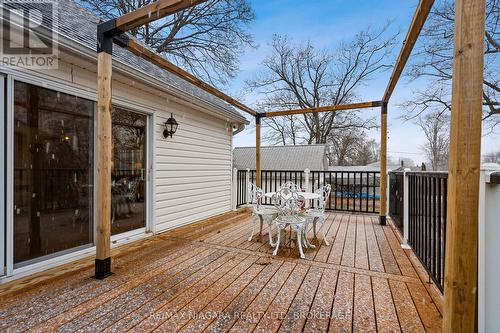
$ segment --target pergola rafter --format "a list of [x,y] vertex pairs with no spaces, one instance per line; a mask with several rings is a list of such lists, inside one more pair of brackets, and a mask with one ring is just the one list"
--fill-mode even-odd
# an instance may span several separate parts
[[374,101],[370,102],[357,103],[349,104],[345,104],[333,105],[315,108],[309,108],[290,110],[279,111],[275,111],[260,113],[260,117],[273,117],[293,115],[315,113],[331,112],[333,111],[350,110],[377,107],[382,106],[383,102],[381,101]]
[[[474,331],[475,324],[477,273],[477,215],[479,176],[481,129],[481,107],[482,96],[485,0],[456,0],[455,11],[455,44],[453,77],[451,142],[449,170],[450,170],[448,215],[450,219],[447,238],[445,286],[444,331]],[[158,0],[148,5],[115,19],[100,24],[98,28],[98,144],[97,157],[98,161],[97,192],[96,277],[103,278],[111,274],[110,240],[111,192],[111,103],[112,47],[114,42],[142,57],[245,112],[256,118],[256,158],[257,186],[261,184],[260,171],[261,119],[266,117],[325,112],[375,107],[381,107],[381,195],[380,224],[386,223],[387,172],[387,106],[433,5],[434,0],[420,0],[386,89],[382,101],[368,102],[320,107],[316,108],[259,113],[178,67],[124,33],[130,30],[206,1],[202,0]],[[468,219],[464,222],[459,219],[464,216]]]

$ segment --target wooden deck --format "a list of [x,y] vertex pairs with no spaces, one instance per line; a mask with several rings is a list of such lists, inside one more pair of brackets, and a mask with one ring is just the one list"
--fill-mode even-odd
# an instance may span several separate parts
[[271,256],[271,249],[267,242],[267,230],[251,242],[247,240],[251,227],[248,215],[237,215],[215,222],[165,233],[132,246],[131,250],[114,258],[114,275],[102,281],[92,279],[93,267],[88,265],[77,272],[71,272],[14,295],[3,296],[0,312],[0,331],[69,332],[120,332],[125,331],[144,332],[156,330],[163,332],[279,332],[348,332],[353,331],[408,332],[441,331],[440,298],[435,287],[425,282],[427,277],[411,251],[401,249],[397,235],[390,226],[379,226],[377,216],[339,214],[331,213],[327,221],[326,228],[330,246],[321,245],[306,251],[307,260],[299,260],[297,248],[283,248],[277,257]]

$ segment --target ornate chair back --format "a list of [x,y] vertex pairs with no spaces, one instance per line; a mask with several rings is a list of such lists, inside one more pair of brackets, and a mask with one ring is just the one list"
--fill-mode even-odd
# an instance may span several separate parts
[[261,203],[261,199],[263,195],[263,193],[262,189],[258,187],[254,184],[253,183],[249,183],[247,188],[248,192],[247,194],[248,196],[249,201],[252,205],[253,212],[256,213],[259,211]]
[[282,184],[281,188],[287,188],[296,192],[300,191],[300,189],[298,185],[290,181],[286,182],[287,183]]
[[279,217],[290,219],[291,218],[297,218],[300,210],[300,205],[301,201],[299,196],[296,190],[286,187],[282,187],[275,195],[273,199],[274,204],[278,211]]
[[331,190],[331,186],[332,185],[328,184],[316,190],[315,193],[319,194],[320,196],[317,200],[317,209],[324,213],[326,206],[326,205],[330,197]]

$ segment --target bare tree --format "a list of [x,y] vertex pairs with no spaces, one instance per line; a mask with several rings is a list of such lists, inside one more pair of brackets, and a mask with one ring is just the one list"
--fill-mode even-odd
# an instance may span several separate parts
[[[253,40],[247,29],[248,24],[254,20],[255,16],[248,0],[208,0],[208,1],[175,14],[132,30],[132,34],[157,51],[165,56],[178,65],[215,84],[226,84],[228,80],[234,76],[238,68],[239,57],[246,46],[253,46]],[[75,0],[82,6],[103,19],[110,19],[135,10],[153,2],[153,0]]]
[[[386,36],[387,26],[377,31],[370,29],[359,32],[352,41],[342,42],[335,52],[330,52],[316,49],[310,41],[302,44],[293,43],[288,37],[275,35],[273,39],[271,54],[262,62],[263,70],[252,80],[247,81],[247,86],[263,95],[259,108],[263,110],[286,110],[298,108],[312,108],[329,105],[334,105],[352,102],[358,98],[358,89],[365,84],[375,75],[386,69],[391,62],[390,57],[395,40],[395,36]],[[325,143],[328,136],[332,131],[351,128],[370,128],[375,126],[373,119],[361,119],[355,111],[341,111],[316,114],[308,114],[294,117],[300,119],[301,127],[295,138],[302,137],[305,143]],[[266,120],[270,131],[275,131],[277,121],[282,125],[284,121]]]
[[265,122],[269,130],[264,134],[263,139],[268,142],[272,145],[297,145],[304,140],[298,136],[302,131],[303,127],[301,121],[298,117],[294,115],[289,116],[277,117],[266,119]]
[[343,166],[353,165],[353,161],[358,152],[360,146],[362,145],[363,139],[359,132],[353,129],[343,131],[337,135],[331,135],[329,138],[329,143],[328,156],[330,165],[334,165]]
[[[453,59],[454,17],[454,1],[448,0],[441,0],[436,3],[422,32],[418,46],[415,52],[414,58],[409,75],[410,81],[421,79],[429,80],[427,86],[423,89],[415,91],[411,99],[403,104],[404,109],[410,112],[404,118],[409,119],[415,119],[425,113],[433,113],[437,112],[442,114],[451,112],[451,86]],[[500,80],[499,76],[500,68],[500,2],[496,0],[487,0],[485,42],[485,57],[483,95],[483,104],[485,130],[492,131],[500,124]]]
[[378,161],[380,147],[377,141],[372,139],[367,141],[363,139],[363,143],[358,150],[357,154],[354,160],[356,165],[367,165],[374,162]]
[[426,143],[421,148],[430,163],[433,170],[446,170],[447,168],[449,149],[449,124],[450,120],[448,115],[435,112],[420,117],[417,122],[426,138]]
[[353,165],[366,165],[374,162],[378,160],[379,150],[379,144],[374,140],[366,140],[366,134],[363,130],[356,128],[352,128],[329,135],[327,142],[329,147],[327,153],[330,165],[346,166]]
[[498,151],[489,153],[484,155],[483,159],[483,163],[495,163],[500,164],[500,150]]

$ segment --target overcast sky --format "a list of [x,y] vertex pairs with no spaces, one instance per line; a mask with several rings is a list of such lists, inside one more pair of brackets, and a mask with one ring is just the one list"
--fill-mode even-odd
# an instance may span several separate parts
[[[351,39],[357,32],[370,26],[381,27],[388,21],[392,21],[390,29],[395,32],[401,31],[395,53],[398,53],[418,2],[417,0],[407,1],[382,0],[376,1],[348,0],[316,0],[312,1],[294,0],[250,0],[256,13],[256,19],[249,28],[258,45],[258,49],[247,49],[241,60],[241,71],[229,88],[230,93],[252,106],[258,97],[244,90],[244,81],[253,77],[261,67],[260,63],[269,53],[269,47],[273,34],[290,35],[296,42],[310,40],[319,48],[335,49],[340,41]],[[418,165],[425,160],[420,148],[425,140],[418,127],[411,123],[404,122],[399,118],[404,111],[396,106],[409,98],[420,83],[410,83],[403,77],[396,88],[389,106],[389,131],[388,148],[390,157],[395,159],[404,157],[413,159]],[[364,101],[377,100],[381,99],[390,75],[390,71],[381,74],[358,91]],[[255,146],[255,137],[254,124],[250,124],[244,131],[235,137],[235,146]],[[500,135],[490,135],[483,138],[483,153],[500,150]],[[379,108],[365,109],[363,113],[379,113]],[[368,135],[379,140],[379,131],[371,131]]]

